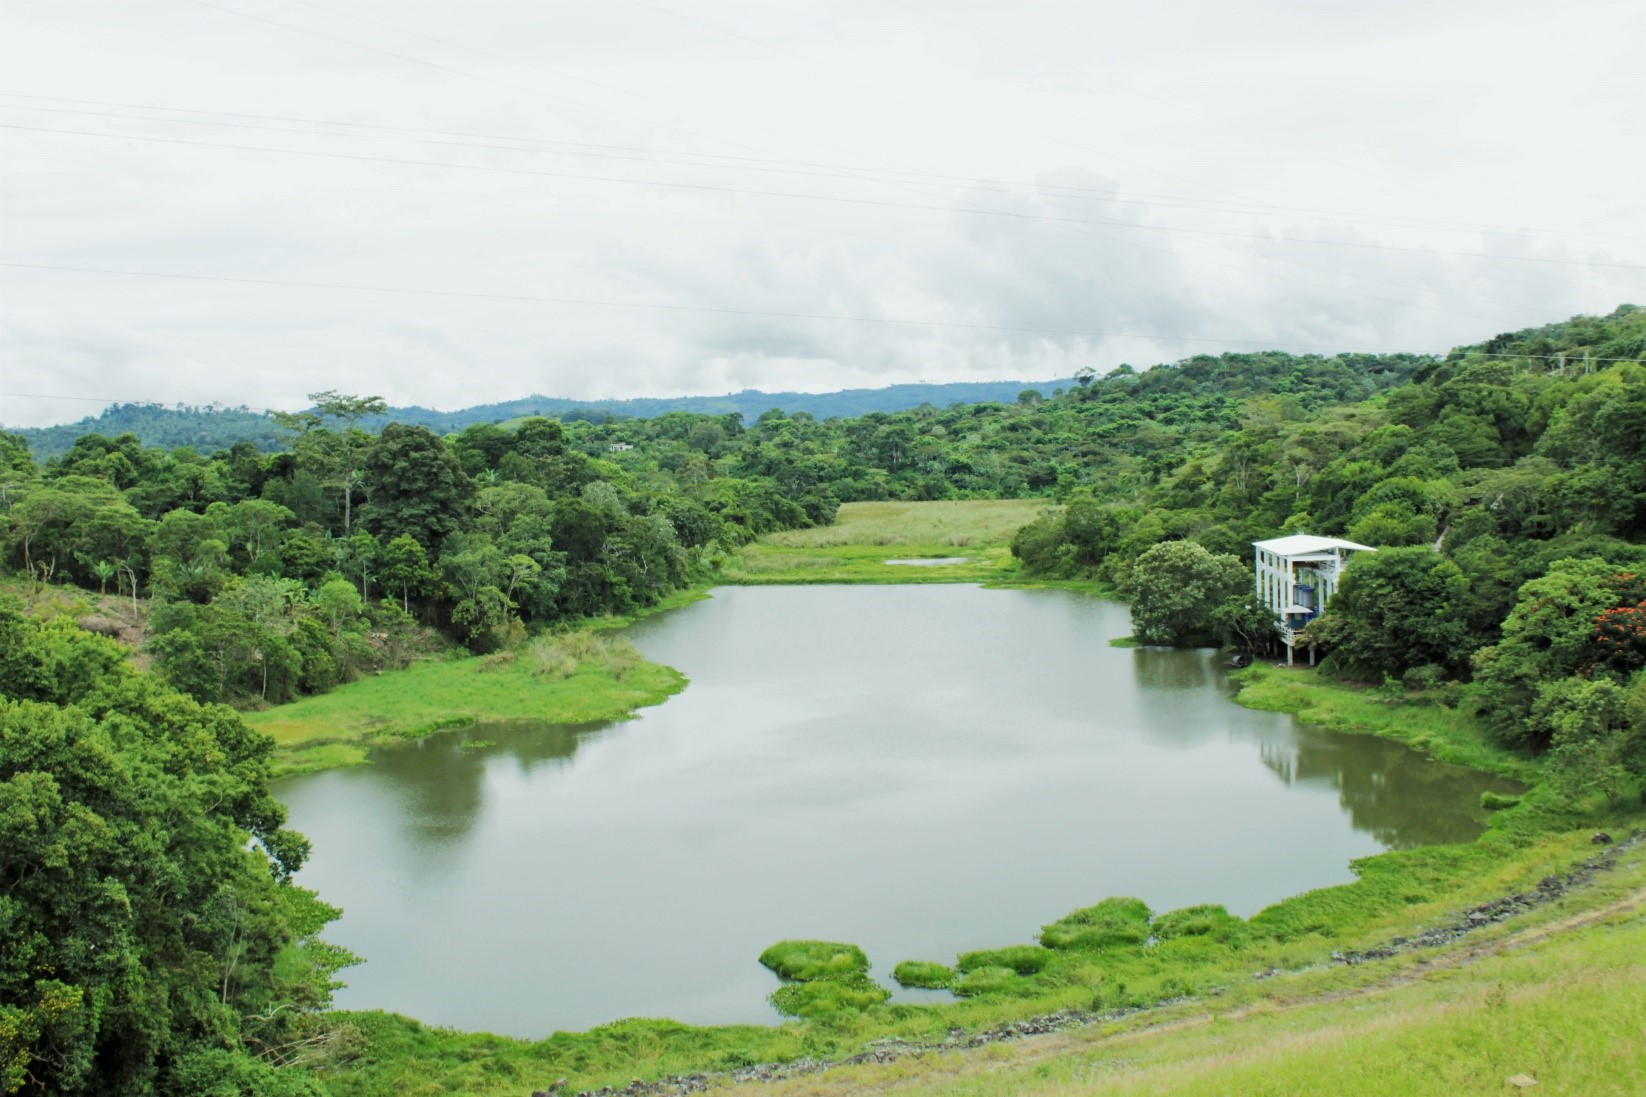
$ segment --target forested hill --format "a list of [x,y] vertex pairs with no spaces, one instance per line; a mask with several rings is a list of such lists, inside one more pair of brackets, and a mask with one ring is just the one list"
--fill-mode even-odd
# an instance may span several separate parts
[[[445,411],[419,406],[391,407],[385,416],[364,418],[359,425],[374,432],[391,421],[419,425],[444,435],[469,426],[535,416],[598,422],[613,418],[650,418],[671,412],[717,415],[736,412],[751,420],[774,407],[789,414],[804,412],[820,419],[899,411],[930,403],[935,406],[1013,401],[1026,389],[1047,394],[1074,384],[1068,379],[1035,382],[1019,381],[919,383],[821,393],[744,391],[718,396],[692,396],[583,401],[537,395],[510,401]],[[130,432],[144,445],[169,449],[186,445],[206,454],[245,441],[268,453],[285,447],[278,424],[266,413],[246,409],[120,403],[71,424],[18,430],[38,461],[60,456],[69,450],[77,438],[93,433],[112,438]]]

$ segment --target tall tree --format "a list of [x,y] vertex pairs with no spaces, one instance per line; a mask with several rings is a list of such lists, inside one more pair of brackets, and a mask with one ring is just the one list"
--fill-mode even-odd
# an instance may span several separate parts
[[[308,394],[314,405],[313,410],[295,413],[277,412],[273,418],[292,435],[293,448],[306,463],[323,469],[322,480],[341,492],[344,535],[352,531],[353,496],[362,485],[362,461],[373,440],[356,425],[365,417],[383,415],[388,409],[381,396],[360,397],[327,390]],[[335,432],[325,429],[328,419],[342,422],[342,429]]]
[[426,428],[390,423],[380,434],[365,457],[364,474],[369,503],[364,515],[365,526],[382,541],[406,533],[420,542],[432,557],[438,557],[440,545],[448,535],[462,527],[474,494],[473,484],[444,442]]
[[289,882],[309,848],[303,837],[283,828],[285,810],[266,789],[272,741],[251,731],[226,707],[201,705],[128,667],[118,646],[62,623],[44,624],[0,603],[0,897],[0,1092],[85,1097],[148,1097],[155,1093],[255,1093],[269,1097],[319,1097],[319,1089],[306,1074],[275,1070],[250,1054],[253,1044],[276,1048],[321,1035],[332,973],[350,958],[313,938],[338,913]]

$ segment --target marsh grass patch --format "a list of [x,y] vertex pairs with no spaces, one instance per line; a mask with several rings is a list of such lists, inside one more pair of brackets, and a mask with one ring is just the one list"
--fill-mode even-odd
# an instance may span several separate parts
[[1234,943],[1244,935],[1244,921],[1229,913],[1224,906],[1207,904],[1187,907],[1165,913],[1155,918],[1150,927],[1154,938],[1161,942],[1188,938],[1205,937],[1221,942]]
[[1037,995],[1047,988],[1044,981],[1023,976],[1009,967],[995,965],[979,967],[960,976],[951,987],[955,995],[966,998],[988,996],[1027,997]]
[[856,1015],[883,1003],[890,998],[891,992],[868,978],[865,974],[856,974],[848,977],[786,983],[768,997],[775,1009],[786,1016],[817,1020]]
[[892,978],[902,986],[908,988],[941,990],[950,988],[956,977],[955,969],[943,964],[927,961],[902,961],[893,969]]
[[[603,671],[619,681],[625,680],[643,662],[640,653],[628,640],[602,631],[581,629],[576,631],[543,634],[531,641],[527,648],[533,675],[556,681],[567,679],[582,670]],[[513,660],[514,652],[498,653]]]
[[959,971],[966,974],[989,967],[1003,967],[1019,975],[1032,975],[1043,971],[1053,959],[1056,954],[1047,948],[1035,945],[1019,945],[999,949],[973,951],[961,954],[958,958],[957,965]]
[[1040,937],[1041,944],[1050,949],[1099,950],[1143,945],[1150,936],[1150,909],[1142,900],[1129,897],[1114,897],[1089,907],[1078,909],[1043,927]]
[[863,950],[854,944],[813,940],[784,940],[771,946],[761,953],[759,962],[783,979],[799,982],[827,980],[845,980],[855,976],[867,977],[870,962]]

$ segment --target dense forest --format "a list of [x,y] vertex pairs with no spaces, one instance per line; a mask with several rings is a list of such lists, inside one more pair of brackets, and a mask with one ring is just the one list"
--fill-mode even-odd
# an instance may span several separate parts
[[[647,418],[678,411],[715,416],[737,412],[748,419],[775,408],[789,413],[804,412],[819,418],[844,417],[903,410],[927,403],[1010,401],[1027,386],[1050,391],[1074,383],[1066,380],[1029,383],[1015,381],[916,383],[822,393],[742,391],[721,396],[694,396],[585,401],[539,395],[448,411],[418,406],[390,407],[362,418],[357,425],[371,433],[392,422],[424,426],[438,433],[450,433],[472,425],[539,417],[597,422],[626,418]],[[207,453],[245,441],[268,453],[285,447],[275,414],[251,409],[122,402],[71,424],[19,430],[37,461],[60,457],[84,434],[135,435],[143,446],[170,449],[183,444]]]
[[1169,464],[1137,484],[1103,483],[1069,492],[1067,508],[1021,529],[1012,548],[1029,574],[1110,577],[1131,600],[1138,636],[1152,642],[1218,642],[1263,647],[1273,623],[1250,606],[1250,541],[1288,532],[1340,535],[1381,550],[1355,559],[1332,602],[1304,635],[1327,655],[1327,670],[1415,689],[1441,687],[1480,712],[1503,745],[1555,753],[1556,770],[1576,787],[1603,788],[1614,797],[1646,767],[1646,436],[1646,312],[1625,305],[1606,318],[1586,318],[1500,337],[1424,365],[1405,383],[1367,401],[1309,408],[1303,400],[1263,396],[1246,401],[1235,424],[1209,438],[1188,439]]
[[1265,646],[1274,624],[1251,606],[1250,541],[1292,531],[1343,535],[1381,550],[1358,558],[1309,635],[1333,672],[1479,709],[1503,745],[1554,756],[1552,771],[1572,792],[1624,796],[1646,763],[1646,311],[1624,306],[1612,314],[1507,335],[1442,356],[1233,354],[1075,378],[1064,391],[1023,391],[1008,402],[913,408],[846,419],[783,411],[479,423],[442,435],[414,423],[362,429],[387,411],[380,400],[318,393],[314,411],[277,417],[278,452],[245,440],[217,450],[145,447],[135,435],[85,435],[42,465],[18,435],[0,435],[0,553],[24,583],[63,583],[148,601],[150,675],[129,668],[119,647],[63,622],[43,623],[0,606],[0,1093],[310,1093],[310,1081],[268,1068],[325,1033],[305,1023],[324,1004],[339,957],[314,939],[334,912],[288,882],[306,850],[265,790],[269,746],[222,704],[279,703],[446,644],[487,652],[570,620],[637,611],[688,585],[712,580],[726,554],[769,532],[831,523],[843,500],[1042,497],[1049,508],[1013,540],[1022,578],[1111,582],[1131,598],[1139,640]]

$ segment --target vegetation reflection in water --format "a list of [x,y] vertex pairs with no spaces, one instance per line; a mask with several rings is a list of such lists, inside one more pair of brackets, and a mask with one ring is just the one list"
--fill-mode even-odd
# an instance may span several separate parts
[[1290,717],[1236,707],[1215,653],[1108,646],[1129,627],[1124,606],[1062,592],[925,587],[737,587],[632,630],[645,655],[684,670],[693,685],[632,722],[581,727],[488,724],[377,752],[373,765],[291,779],[276,788],[317,850],[302,879],[346,909],[331,936],[369,959],[351,972],[340,1005],[389,1008],[435,1023],[533,1036],[638,1015],[704,1022],[776,1019],[764,999],[775,983],[755,958],[777,939],[811,937],[861,944],[882,980],[901,959],[952,961],[958,952],[1031,940],[1040,924],[1109,895],[1139,895],[1158,911],[1209,901],[1246,915],[1288,894],[1349,879],[1348,860],[1386,848],[1472,839],[1483,828],[1480,793],[1510,787],[1493,777],[1427,760],[1397,743],[1298,726]]

